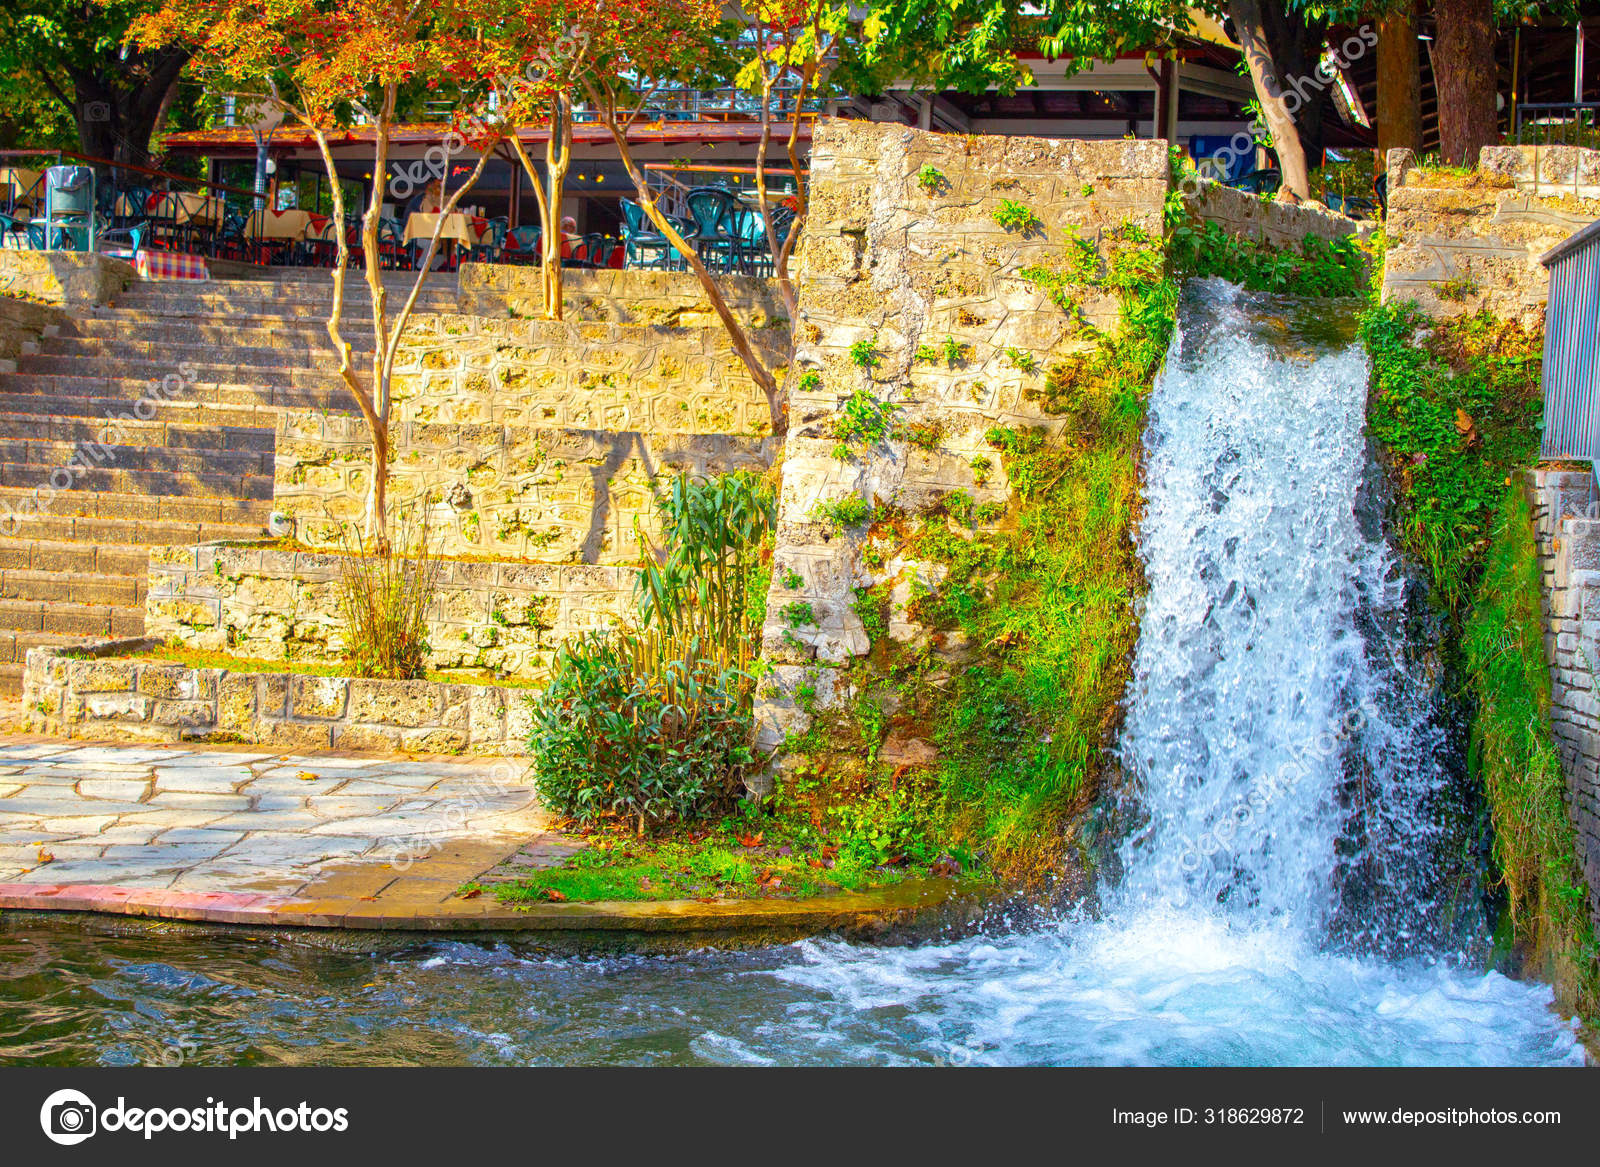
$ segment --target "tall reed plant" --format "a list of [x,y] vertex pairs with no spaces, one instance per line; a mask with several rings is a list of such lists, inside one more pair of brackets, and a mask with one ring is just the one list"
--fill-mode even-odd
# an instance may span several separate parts
[[407,509],[397,516],[400,530],[388,538],[367,536],[347,524],[341,528],[345,554],[341,556],[337,595],[348,642],[348,660],[356,676],[388,679],[415,679],[425,676],[429,650],[427,615],[438,590],[441,562],[434,549],[427,512]]

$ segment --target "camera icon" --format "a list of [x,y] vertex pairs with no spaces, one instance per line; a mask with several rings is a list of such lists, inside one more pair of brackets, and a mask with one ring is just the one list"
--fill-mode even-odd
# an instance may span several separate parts
[[104,101],[86,102],[83,107],[83,115],[84,121],[89,123],[106,122],[110,120],[110,105]]
[[51,1141],[60,1145],[76,1145],[95,1135],[97,1128],[97,1107],[87,1096],[77,1090],[65,1089],[52,1093],[41,1107],[40,1118],[42,1129]]

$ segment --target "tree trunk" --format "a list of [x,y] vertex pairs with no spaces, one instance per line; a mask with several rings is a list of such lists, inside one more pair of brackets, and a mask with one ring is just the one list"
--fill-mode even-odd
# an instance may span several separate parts
[[559,199],[570,164],[572,136],[571,98],[567,92],[557,92],[552,99],[552,131],[547,141],[546,165],[550,191],[557,199],[547,212],[548,221],[543,232],[543,253],[541,259],[546,319],[557,320],[563,319],[562,276],[562,248],[565,242],[561,226],[561,208]]
[[1230,0],[1229,10],[1234,22],[1236,36],[1246,59],[1266,128],[1271,135],[1282,175],[1282,189],[1298,199],[1308,200],[1310,196],[1307,160],[1299,129],[1285,99],[1287,75],[1284,64],[1276,59],[1273,46],[1269,40],[1262,0]]
[[1496,101],[1498,76],[1495,54],[1495,18],[1492,0],[1435,0],[1436,41],[1432,59],[1436,84],[1441,158],[1448,165],[1476,165],[1481,148],[1499,141]]
[[615,103],[591,85],[590,96],[612,138],[635,189],[641,209],[668,241],[686,260],[727,332],[733,348],[768,401],[773,434],[782,434],[787,426],[776,380],[755,354],[745,331],[731,312],[714,279],[699,258],[694,248],[685,240],[657,205],[646,180],[633,157],[627,140],[625,124],[619,123]]
[[1420,68],[1414,6],[1409,4],[1379,21],[1377,55],[1377,122],[1376,127],[1379,170],[1385,166],[1389,149],[1406,148],[1421,152],[1422,142]]

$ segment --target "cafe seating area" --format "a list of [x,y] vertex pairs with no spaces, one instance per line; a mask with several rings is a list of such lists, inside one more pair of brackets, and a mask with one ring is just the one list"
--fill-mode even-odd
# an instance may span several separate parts
[[[71,228],[50,222],[50,174],[68,170],[91,176],[85,167],[59,167],[48,171],[9,166],[0,170],[0,247],[52,251],[98,249],[135,258],[142,252],[238,261],[263,266],[334,267],[342,235],[351,264],[363,263],[367,241],[358,215],[336,224],[329,215],[295,207],[259,208],[255,194],[195,181],[191,190],[146,185],[89,181]],[[461,262],[538,265],[544,255],[539,226],[512,227],[508,219],[458,211],[447,215],[417,211],[379,221],[376,244],[384,268],[454,270]],[[707,269],[717,273],[770,276],[774,266],[766,225],[752,195],[716,185],[678,191],[669,221]],[[592,232],[562,236],[561,261],[568,267],[685,270],[689,261],[634,200],[622,199],[620,233]],[[780,202],[772,211],[774,231],[780,248],[795,223],[795,209]],[[430,262],[427,251],[437,231],[438,246]],[[182,270],[182,265],[168,262],[162,270]],[[58,206],[66,196],[56,187]]]

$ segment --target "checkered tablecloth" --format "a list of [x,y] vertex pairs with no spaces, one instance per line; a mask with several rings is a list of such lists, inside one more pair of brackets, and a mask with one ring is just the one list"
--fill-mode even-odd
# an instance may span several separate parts
[[209,280],[209,273],[204,257],[185,253],[158,250],[142,249],[135,258],[135,269],[142,279],[184,279]]

